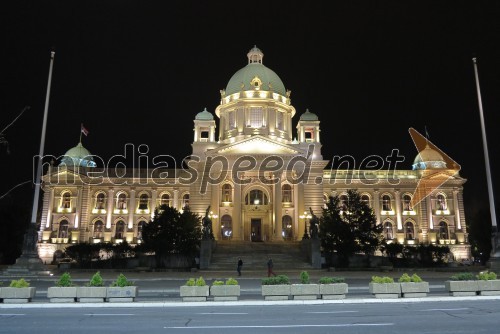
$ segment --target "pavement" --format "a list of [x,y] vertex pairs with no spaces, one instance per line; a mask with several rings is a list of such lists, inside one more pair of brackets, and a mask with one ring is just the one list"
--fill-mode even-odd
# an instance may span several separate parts
[[[406,269],[388,272],[374,271],[328,271],[324,269],[308,271],[311,282],[316,282],[320,277],[329,276],[344,277],[349,286],[349,292],[343,300],[301,300],[265,301],[261,295],[260,290],[261,279],[267,276],[266,270],[244,270],[241,277],[237,277],[237,273],[232,271],[219,271],[201,270],[194,272],[164,271],[158,272],[131,270],[103,269],[99,270],[107,286],[121,273],[125,274],[128,280],[136,282],[139,287],[139,295],[135,302],[131,303],[50,303],[46,296],[48,286],[54,286],[60,275],[66,270],[53,269],[30,277],[25,275],[26,280],[33,286],[37,287],[36,296],[31,303],[21,304],[6,304],[0,303],[0,309],[25,308],[108,308],[147,307],[155,308],[205,306],[223,306],[294,305],[336,304],[411,303],[449,301],[459,301],[500,300],[499,296],[450,297],[444,289],[444,281],[457,272],[446,270]],[[232,302],[227,301],[223,302],[210,301],[206,302],[182,302],[179,293],[179,288],[188,278],[201,276],[209,284],[214,280],[224,280],[230,277],[237,278],[241,287],[241,295],[240,300]],[[395,281],[405,272],[411,274],[415,273],[430,284],[430,292],[427,298],[376,299],[368,293],[368,284],[373,275],[394,277]],[[72,279],[77,286],[83,286],[97,270],[88,270],[72,269],[67,271],[71,274]],[[300,270],[288,270],[276,273],[287,275],[293,283],[299,283]],[[8,286],[10,280],[19,277],[0,275],[0,286]],[[461,270],[476,273],[485,269],[481,267],[468,267]]]

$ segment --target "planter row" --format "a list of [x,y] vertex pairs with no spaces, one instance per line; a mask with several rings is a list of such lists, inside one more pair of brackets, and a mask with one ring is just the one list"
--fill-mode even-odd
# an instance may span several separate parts
[[369,283],[369,292],[375,296],[375,298],[381,298],[386,299],[403,297],[404,298],[415,298],[426,297],[429,292],[429,286],[428,282],[421,282],[417,283],[413,282],[403,283]]
[[107,301],[110,302],[133,302],[137,296],[138,290],[138,286],[130,286],[126,287],[48,287],[47,296],[50,300],[50,302],[63,303],[69,303],[77,301],[83,303],[98,303]]
[[471,296],[480,295],[484,296],[495,295],[500,295],[500,280],[472,280],[470,281],[445,281],[445,286],[447,290],[451,296]]

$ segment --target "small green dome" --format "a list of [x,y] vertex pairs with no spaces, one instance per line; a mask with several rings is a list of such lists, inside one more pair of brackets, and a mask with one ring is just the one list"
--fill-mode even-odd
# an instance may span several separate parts
[[284,85],[280,78],[274,71],[263,65],[262,61],[263,57],[263,53],[257,47],[253,47],[247,55],[249,61],[248,65],[236,72],[231,78],[228,83],[225,92],[227,96],[242,91],[251,90],[258,86],[260,91],[273,91],[286,97],[286,90]]
[[68,150],[65,154],[61,161],[60,165],[72,166],[93,167],[97,166],[93,160],[92,154],[80,143],[78,145]]
[[309,109],[306,109],[306,112],[301,115],[300,117],[300,121],[317,121],[319,120],[317,115],[313,113],[310,112]]
[[437,151],[431,148],[427,145],[424,150],[420,151],[414,160],[413,169],[414,170],[426,169],[431,168],[447,168],[446,163],[442,155]]
[[214,119],[213,115],[209,112],[208,113],[206,106],[205,109],[201,112],[200,112],[195,116],[195,120],[214,120]]

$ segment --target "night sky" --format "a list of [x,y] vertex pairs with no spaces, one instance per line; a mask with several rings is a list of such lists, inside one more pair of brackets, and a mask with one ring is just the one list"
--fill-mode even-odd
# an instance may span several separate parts
[[[468,179],[464,193],[468,213],[488,205],[482,142],[472,58],[477,55],[494,183],[497,190],[500,180],[498,113],[500,108],[500,7],[497,1],[333,1],[329,2],[303,1],[300,5],[290,1],[163,1],[161,5],[148,1],[10,1],[3,3],[0,16],[1,54],[0,69],[0,131],[27,105],[32,107],[5,134],[10,144],[10,155],[0,148],[1,196],[15,185],[32,177],[32,156],[38,153],[51,49],[56,51],[45,154],[61,155],[78,143],[81,122],[91,133],[82,142],[92,153],[107,158],[115,154],[122,154],[125,143],[150,145],[150,155],[169,154],[181,159],[190,153],[193,139],[193,119],[205,106],[212,114],[220,101],[219,89],[224,89],[232,75],[247,64],[246,53],[256,44],[264,53],[264,64],[278,74],[291,93],[292,103],[297,110],[293,127],[307,107],[320,117],[324,158],[330,160],[335,155],[351,154],[359,161],[371,154],[386,156],[396,148],[407,158],[400,168],[410,168],[417,152],[407,130],[411,126],[423,133],[428,130],[431,141],[462,166],[461,175]],[[25,185],[13,191],[11,196],[32,197],[32,187]]]

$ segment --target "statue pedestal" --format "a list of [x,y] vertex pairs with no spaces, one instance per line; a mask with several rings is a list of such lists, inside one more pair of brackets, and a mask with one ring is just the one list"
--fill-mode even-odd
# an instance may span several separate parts
[[314,269],[321,269],[321,256],[320,243],[320,239],[315,238],[313,239],[305,239],[301,241],[301,247],[302,251]]
[[208,269],[210,265],[212,254],[213,247],[215,246],[215,241],[213,240],[203,240],[201,241],[200,250],[200,261],[199,266],[200,264],[200,269]]
[[31,225],[28,230],[24,237],[22,253],[20,257],[16,261],[16,263],[8,267],[4,272],[5,275],[19,276],[23,276],[36,275],[47,270],[42,261],[39,257],[37,249],[37,242],[38,236],[37,229],[36,225]]

